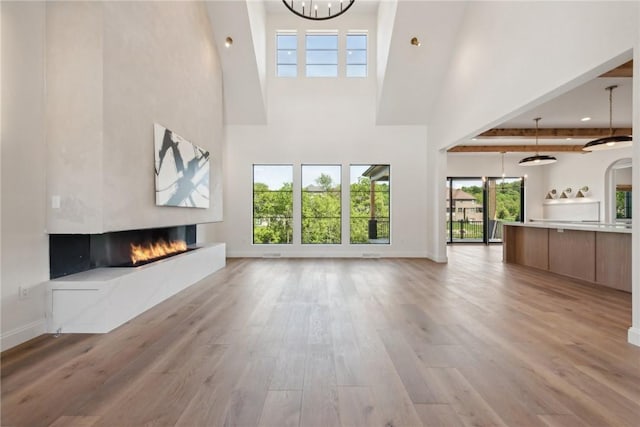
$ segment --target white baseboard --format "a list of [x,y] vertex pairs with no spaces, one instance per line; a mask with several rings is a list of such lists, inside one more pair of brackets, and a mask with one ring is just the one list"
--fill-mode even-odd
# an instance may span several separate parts
[[431,260],[437,263],[448,263],[448,258],[446,255],[442,256],[435,256],[432,254],[428,254],[426,257]]
[[15,329],[5,332],[0,335],[0,351],[4,351],[16,346],[36,337],[46,333],[46,320],[43,316],[43,318],[32,322]]
[[638,327],[630,327],[628,331],[628,341],[629,343],[640,347],[640,328]]
[[358,251],[334,251],[326,250],[302,251],[271,250],[266,248],[262,251],[232,250],[228,250],[226,254],[227,258],[353,258],[357,259],[362,258],[429,258],[426,252],[412,251],[399,251],[389,252],[374,250],[377,248],[365,249]]

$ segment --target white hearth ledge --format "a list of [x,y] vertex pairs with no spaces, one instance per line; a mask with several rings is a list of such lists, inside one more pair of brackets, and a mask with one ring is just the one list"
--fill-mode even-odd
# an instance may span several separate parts
[[640,328],[632,327],[628,329],[628,342],[636,346],[640,346]]
[[226,248],[224,243],[215,243],[178,255],[139,267],[129,268],[100,268],[67,276],[49,281],[47,292],[47,329],[49,333],[106,333],[112,330],[207,276],[226,266]]

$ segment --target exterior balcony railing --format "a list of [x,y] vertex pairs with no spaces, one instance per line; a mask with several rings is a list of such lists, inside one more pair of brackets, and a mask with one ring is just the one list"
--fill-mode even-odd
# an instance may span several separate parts
[[[483,241],[484,225],[484,221],[480,220],[461,220],[447,221],[446,226],[446,231],[449,236],[451,241]],[[489,241],[502,241],[502,220],[489,220]]]

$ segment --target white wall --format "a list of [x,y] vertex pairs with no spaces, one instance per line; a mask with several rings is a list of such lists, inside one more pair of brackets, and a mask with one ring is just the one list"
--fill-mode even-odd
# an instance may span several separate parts
[[[219,55],[222,59],[222,65],[225,100],[224,105],[224,123],[236,125],[253,125],[266,123],[265,100],[265,65],[266,57],[258,57],[265,52],[265,44],[264,35],[260,35],[261,27],[264,34],[265,20],[262,1],[250,0],[220,0],[205,2]],[[228,48],[225,43],[227,37],[231,37],[234,42]]]
[[[222,180],[221,165],[223,92],[221,68],[205,6],[202,2],[105,2],[104,85],[104,196],[106,203],[104,209],[104,230],[114,230],[169,225],[203,223],[222,220]],[[170,128],[193,143],[211,151],[210,209],[195,209],[155,207],[152,146],[154,121]]]
[[47,231],[57,233],[99,233],[103,231],[103,151],[104,147],[103,48],[104,41],[103,6],[101,2],[49,2],[46,8],[46,80],[47,94],[46,99],[47,179],[48,191],[47,198],[50,202],[53,197],[60,198],[60,208],[53,208],[51,202],[47,204]]
[[393,30],[397,8],[397,0],[381,1],[378,7],[377,26],[377,37],[376,44],[377,48],[376,52],[377,70],[376,74],[378,87],[377,86],[378,98],[380,97],[380,92],[383,86],[384,77],[387,67],[390,47],[393,34]]
[[262,93],[262,100],[266,99],[266,60],[268,55],[266,51],[266,13],[263,1],[247,0],[247,9],[250,25],[257,69]]
[[[4,350],[40,334],[45,330],[44,288],[40,284],[49,277],[48,250],[48,239],[45,233],[45,181],[46,161],[44,112],[45,4],[38,2],[22,3],[2,2],[1,30],[2,34],[2,124],[1,133],[2,168],[1,279],[1,316],[2,331],[0,347]],[[29,288],[29,296],[25,299],[18,299],[18,287]]]
[[[222,123],[222,79],[220,66],[205,5],[198,2],[53,2],[47,4],[47,120],[48,172],[49,196],[61,196],[61,209],[48,208],[50,233],[89,233],[219,221],[222,217],[221,157]],[[195,209],[156,207],[154,191],[153,123],[159,123],[211,152],[211,209]]]
[[[640,263],[640,228],[640,192],[636,191],[632,193],[632,227],[634,231],[632,235],[632,324],[628,331],[628,341],[636,346],[640,346],[640,268],[637,267]],[[636,45],[634,50],[633,81],[634,85],[633,98],[633,128],[637,131],[640,127],[640,25],[638,25],[636,36]],[[640,144],[637,143],[637,134],[636,132],[635,142],[632,147],[632,158],[633,168],[632,172],[633,182],[637,183],[640,182]],[[636,15],[637,22],[640,22],[640,7]]]
[[559,192],[571,187],[574,197],[578,189],[588,185],[590,192],[588,199],[599,202],[600,220],[605,221],[605,201],[606,197],[605,182],[606,172],[610,165],[620,159],[631,158],[632,154],[632,148],[597,151],[587,154],[557,154],[558,162],[548,166],[544,184],[547,192],[554,188]]
[[[527,156],[527,153],[506,153],[504,159],[504,168],[506,176],[511,177],[526,176],[525,183],[525,220],[542,218],[542,204],[545,194],[545,176],[551,165],[535,167],[523,167],[518,165],[519,160]],[[502,162],[500,153],[448,153],[447,158],[447,176],[460,177],[500,177],[502,172]]]
[[[426,256],[426,238],[425,217],[428,204],[425,191],[426,173],[426,126],[404,126],[392,127],[375,125],[376,91],[376,16],[363,17],[355,24],[352,19],[348,27],[339,18],[331,22],[309,23],[288,15],[270,17],[267,23],[267,52],[274,52],[275,30],[298,29],[300,50],[303,46],[305,30],[311,28],[338,29],[343,36],[346,30],[369,30],[369,77],[364,79],[330,78],[305,78],[303,63],[299,68],[299,77],[295,79],[274,77],[274,55],[267,56],[268,108],[268,126],[228,126],[225,147],[225,222],[216,228],[222,229],[229,256],[261,256],[280,252],[284,256],[360,256],[364,253],[375,253],[384,256]],[[350,164],[391,164],[392,245],[349,245],[348,216],[343,215],[342,245],[301,245],[300,240],[300,164],[342,164],[342,183],[348,182]],[[294,164],[294,245],[252,245],[252,165],[261,163]],[[348,214],[348,197],[343,191],[343,213]],[[340,62],[343,69],[344,58],[341,54]],[[339,41],[344,46],[344,36]]]
[[[2,150],[4,135],[2,132],[2,111],[5,109],[0,105],[0,267],[1,269],[2,259],[2,231],[3,227],[2,218],[2,198],[1,194],[5,192],[2,189]],[[2,3],[0,3],[0,52],[2,52],[2,31],[3,26],[2,24],[3,20],[2,15]],[[0,104],[2,101],[3,73],[1,63],[0,66]],[[2,292],[2,275],[0,270],[0,296]],[[1,328],[2,322],[1,317],[2,309],[0,306],[0,334],[2,333]],[[0,337],[0,351],[2,351],[2,340]]]
[[632,185],[632,167],[627,167],[623,168],[614,170],[615,184],[620,185]]
[[[47,232],[92,232],[216,221],[222,219],[222,75],[205,4],[198,2],[2,2],[2,257],[1,262],[2,350],[44,333],[45,297],[44,283],[49,277]],[[162,208],[155,206],[154,189],[153,122],[167,126],[193,142],[210,150],[212,154],[212,208],[206,209]],[[200,226],[200,242],[211,241],[215,235],[211,228]],[[61,210],[51,210],[50,195],[61,195]],[[20,286],[30,288],[27,299],[17,299]]]

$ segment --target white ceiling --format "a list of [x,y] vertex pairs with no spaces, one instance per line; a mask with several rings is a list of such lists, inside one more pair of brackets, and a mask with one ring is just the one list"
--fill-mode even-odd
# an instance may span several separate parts
[[[632,78],[628,77],[611,78],[607,77],[599,77],[554,98],[495,127],[498,128],[535,128],[534,118],[540,117],[539,128],[609,128],[609,93],[605,88],[614,85],[618,86],[613,92],[613,119],[612,123],[614,128],[632,128]],[[527,145],[535,142],[533,138],[519,138],[496,137],[492,138],[480,138],[463,142],[464,145]],[[546,138],[538,140],[540,145],[547,145],[564,144],[569,145],[586,143],[592,139],[571,138],[551,139]],[[592,117],[589,121],[580,121],[584,117]]]
[[[428,125],[430,111],[439,93],[456,41],[458,30],[463,21],[467,1],[432,1],[398,0],[393,3],[396,7],[387,63],[378,91],[377,123],[384,125]],[[209,11],[221,56],[226,94],[236,94],[237,106],[226,106],[227,119],[231,122],[241,122],[240,118],[247,118],[246,105],[264,106],[263,94],[260,90],[260,72],[256,67],[256,59],[259,55],[251,43],[251,21],[255,19],[255,11],[263,8],[263,19],[272,14],[291,14],[280,0],[220,1],[209,1]],[[598,78],[563,94],[501,124],[496,128],[535,128],[533,117],[541,117],[540,128],[568,128],[609,127],[608,93],[605,88],[613,84],[619,85],[614,91],[613,127],[632,127],[632,78]],[[339,19],[347,20],[355,16],[378,14],[380,3],[392,0],[356,0],[351,9]],[[469,140],[461,143],[482,145],[501,144],[531,144],[531,139],[482,138],[475,141]],[[228,32],[242,41],[231,50],[224,49],[221,44]],[[539,144],[579,144],[586,140],[559,140],[541,139]],[[248,122],[264,122],[264,111],[257,107]],[[332,3],[337,5],[340,0],[313,0],[314,4]],[[411,37],[418,37],[423,44],[419,47],[411,46]],[[579,120],[586,116],[593,118],[588,123]],[[247,46],[246,50],[239,50],[240,46]],[[224,7],[221,3],[230,3]]]
[[[264,91],[261,76],[261,64],[256,53],[259,49],[254,43],[251,22],[251,18],[264,13],[261,3],[255,2],[251,4],[244,1],[206,1],[208,16],[210,20],[215,43],[219,54],[223,77],[224,105],[224,119],[226,124],[266,124],[266,113],[264,105]],[[233,41],[232,47],[226,48],[225,43],[226,37],[231,37]]]
[[[577,88],[559,96],[535,108],[500,125],[501,128],[531,128],[535,127],[534,117],[542,117],[539,123],[541,128],[591,128],[596,127],[609,128],[609,92],[604,88],[614,85],[619,85],[613,92],[613,127],[632,127],[632,78],[597,78]],[[591,121],[581,122],[582,117],[591,117]]]
[[[456,36],[464,14],[466,3],[457,1],[398,1],[393,31],[383,83],[379,91],[377,123],[383,125],[423,125],[427,123],[431,111],[440,90],[455,44]],[[418,47],[411,45],[410,40],[416,36],[422,44]]]

